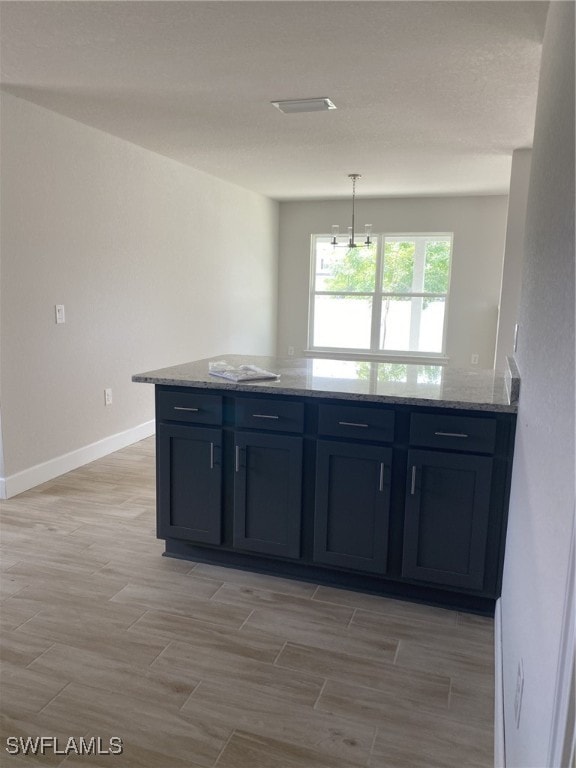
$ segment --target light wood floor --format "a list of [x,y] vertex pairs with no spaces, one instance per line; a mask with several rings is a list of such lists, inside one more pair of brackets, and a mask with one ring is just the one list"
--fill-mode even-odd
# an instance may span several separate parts
[[[1,628],[3,721],[0,748],[2,766],[104,766],[129,768],[358,768],[487,768],[493,765],[493,623],[488,619],[290,580],[165,558],[154,530],[154,441],[150,438],[2,503],[2,577]],[[9,756],[5,750],[7,736],[57,736],[64,745],[69,737],[120,737],[124,744],[123,756]]]

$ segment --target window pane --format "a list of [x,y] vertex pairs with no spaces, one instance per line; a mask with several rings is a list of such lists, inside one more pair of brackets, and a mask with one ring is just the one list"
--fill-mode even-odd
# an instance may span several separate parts
[[450,268],[450,259],[451,243],[450,238],[440,238],[432,240],[427,240],[426,245],[424,279],[424,291],[432,293],[447,293],[449,280]]
[[442,352],[445,305],[445,298],[434,298],[432,299],[424,299],[420,326],[418,351],[425,352]]
[[383,299],[380,335],[380,349],[392,351],[433,352],[442,353],[445,300],[441,298],[436,299],[403,297],[388,297]]
[[395,297],[388,297],[383,299],[382,306],[380,337],[380,348],[383,350],[410,350],[411,301],[409,298]]
[[332,246],[328,238],[316,238],[315,291],[336,291],[345,293],[362,292],[373,292],[375,288],[376,260],[376,245],[350,249],[340,246]]
[[384,245],[384,257],[382,290],[385,292],[410,292],[412,289],[414,266],[415,244],[414,240],[402,240],[386,238]]
[[370,349],[372,301],[371,297],[337,296],[316,296],[314,304],[314,323],[313,346],[318,347],[331,347],[365,349]]

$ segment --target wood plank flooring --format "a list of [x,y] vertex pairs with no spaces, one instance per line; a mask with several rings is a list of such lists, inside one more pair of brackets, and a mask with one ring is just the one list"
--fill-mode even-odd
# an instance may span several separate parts
[[[154,439],[148,439],[2,503],[0,635],[2,666],[1,766],[84,766],[134,768],[486,768],[493,766],[493,623],[489,619],[290,580],[162,557],[163,543],[155,538],[154,501]],[[8,755],[5,749],[7,736],[59,736],[61,749],[70,737],[121,737],[123,755]]]

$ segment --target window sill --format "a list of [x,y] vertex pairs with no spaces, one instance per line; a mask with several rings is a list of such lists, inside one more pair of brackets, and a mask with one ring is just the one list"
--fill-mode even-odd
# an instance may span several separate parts
[[386,354],[346,350],[304,349],[302,353],[303,357],[327,359],[378,362],[387,363],[397,363],[404,364],[409,363],[419,365],[447,365],[451,359],[443,354],[431,355]]

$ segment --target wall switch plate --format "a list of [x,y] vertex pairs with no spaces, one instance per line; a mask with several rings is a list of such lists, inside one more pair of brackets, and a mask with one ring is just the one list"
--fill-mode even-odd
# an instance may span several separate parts
[[107,406],[112,405],[112,389],[107,387],[104,391],[104,397],[105,405]]
[[523,660],[521,658],[518,663],[514,708],[516,727],[519,729],[521,712],[522,701],[524,682]]
[[474,365],[478,365],[479,361],[479,355],[475,353],[471,355],[471,364]]
[[292,346],[288,346],[288,356],[294,356],[294,347]]
[[55,305],[55,320],[56,324],[61,324],[65,323],[65,309],[64,305],[60,304],[61,305]]

